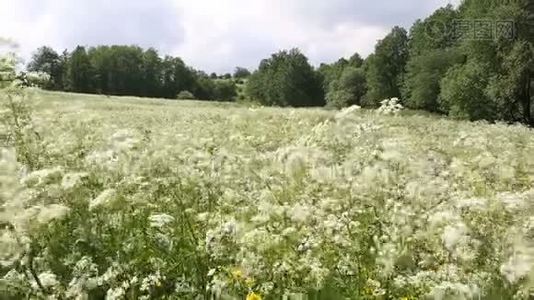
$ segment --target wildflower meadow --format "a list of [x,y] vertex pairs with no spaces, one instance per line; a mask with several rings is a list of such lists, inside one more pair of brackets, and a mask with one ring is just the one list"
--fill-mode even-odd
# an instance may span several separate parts
[[0,207],[0,294],[2,299],[449,299],[528,299],[534,290],[534,132],[526,126],[457,121],[403,110],[397,99],[385,100],[378,111],[353,106],[343,110],[272,108],[192,101],[170,101],[47,92],[30,88],[9,87],[1,91]]

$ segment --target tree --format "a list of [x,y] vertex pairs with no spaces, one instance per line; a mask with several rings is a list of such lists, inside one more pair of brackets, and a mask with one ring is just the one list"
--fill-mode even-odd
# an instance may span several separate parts
[[410,29],[408,46],[410,58],[416,57],[426,52],[438,49],[445,49],[456,46],[458,42],[458,35],[455,31],[455,23],[459,17],[458,13],[451,4],[438,9],[430,16],[422,21],[418,19]]
[[31,60],[27,67],[28,71],[33,72],[42,72],[46,73],[50,76],[50,80],[42,87],[46,89],[57,90],[63,90],[63,79],[65,67],[65,64],[60,55],[56,51],[49,47],[43,46],[36,51],[32,56]]
[[214,81],[214,86],[212,98],[211,96],[210,99],[220,101],[234,101],[237,96],[237,88],[235,83],[231,80],[217,80],[219,81]]
[[150,97],[155,97],[162,96],[160,92],[161,86],[161,76],[162,78],[161,69],[162,61],[158,54],[157,50],[150,48],[143,53],[142,58],[142,63],[141,72],[142,76],[141,89],[141,96]]
[[265,105],[294,106],[294,107],[311,106],[320,106],[324,105],[324,92],[321,86],[320,76],[314,70],[308,62],[308,59],[297,49],[293,49],[289,51],[281,51],[262,61],[257,71],[253,73],[249,80],[247,87],[247,94],[251,99],[256,100]]
[[411,57],[407,64],[404,86],[402,93],[405,106],[414,109],[421,109],[433,112],[442,112],[438,100],[440,92],[440,82],[445,75],[449,68],[462,61],[463,57],[453,48],[446,50],[440,49],[424,52],[426,53]]
[[241,79],[249,77],[251,74],[251,73],[248,69],[241,67],[236,67],[235,71],[234,72],[233,77],[237,79]]
[[326,95],[327,105],[338,108],[354,105],[360,105],[362,98],[366,92],[366,79],[364,69],[352,67],[346,67],[339,79],[332,82]]
[[473,120],[478,120],[483,119],[492,121],[498,119],[497,104],[487,95],[486,91],[491,75],[487,71],[488,67],[481,63],[475,61],[471,61],[463,65],[458,65],[451,68],[441,82],[441,86],[440,103],[444,111],[448,111],[450,116],[461,119]]
[[488,86],[488,94],[497,102],[499,114],[499,118],[505,120],[522,122],[533,125],[532,112],[532,108],[531,85],[533,77],[534,63],[534,50],[530,44],[524,41],[518,41],[504,59],[501,72],[493,76]]
[[77,92],[81,92],[86,93],[93,92],[93,78],[94,73],[88,56],[85,47],[77,46],[75,50],[71,54],[69,58],[67,63],[66,78],[66,84],[67,90]]
[[417,109],[422,109],[433,112],[441,112],[438,102],[438,97],[440,93],[440,82],[446,74],[447,70],[455,64],[462,62],[462,55],[456,48],[458,41],[457,35],[454,31],[454,27],[455,21],[458,17],[458,13],[450,4],[445,7],[440,8],[427,18],[423,20],[417,20],[410,30],[408,45],[409,56],[406,67],[406,72],[402,92],[402,98],[405,105],[410,108]]
[[363,66],[364,61],[361,56],[357,53],[355,53],[349,58],[348,63],[348,65],[353,66],[351,67],[359,68]]
[[94,92],[98,93],[102,93],[107,95],[116,93],[115,80],[116,75],[114,71],[115,68],[113,54],[110,47],[106,46],[101,46],[96,48],[89,48],[88,54],[91,66],[94,73],[93,77],[94,83]]
[[394,27],[388,35],[376,45],[374,55],[369,58],[366,62],[366,75],[368,86],[368,91],[366,95],[365,104],[372,106],[377,106],[380,101],[384,99],[401,96],[401,89],[403,81],[403,77],[408,56],[407,45],[408,40],[406,30],[399,27]]
[[[490,32],[490,38],[480,35],[488,32],[473,30],[470,34],[471,38],[461,40],[459,47],[466,57],[469,65],[484,65],[483,76],[490,79],[485,82],[484,93],[494,107],[495,111],[488,119],[511,121],[521,121],[532,124],[532,106],[531,83],[534,73],[534,69],[532,60],[534,39],[532,25],[534,10],[531,1],[526,0],[508,1],[480,1],[466,0],[459,6],[459,15],[466,20],[507,20],[508,30]],[[475,95],[480,94],[482,81],[476,85],[465,87],[473,91],[463,91]],[[486,115],[487,109],[485,105],[477,115]],[[443,98],[448,98],[445,94]],[[469,107],[467,103],[464,107]]]
[[196,96],[202,99],[203,95],[199,88],[198,79],[199,75],[195,74],[195,71],[186,66],[181,58],[167,56],[163,59],[161,72],[162,80],[162,96],[166,98],[174,98],[180,91],[187,90],[191,91]]
[[339,79],[345,68],[349,66],[349,62],[344,57],[334,63],[330,64],[321,64],[318,70],[322,80],[322,85],[324,90],[328,90],[331,83],[336,80]]

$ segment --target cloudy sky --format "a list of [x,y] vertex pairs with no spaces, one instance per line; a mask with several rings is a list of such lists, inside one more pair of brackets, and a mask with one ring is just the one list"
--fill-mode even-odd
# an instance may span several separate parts
[[347,57],[356,51],[365,56],[372,52],[375,42],[386,34],[393,25],[409,26],[418,18],[425,17],[437,8],[459,0],[327,0],[132,0],[0,0],[0,37],[8,37],[19,42],[21,55],[26,58],[39,46],[48,45],[58,50],[71,49],[78,44],[91,46],[103,44],[135,44],[145,47],[155,47],[163,54],[170,54],[182,57],[190,65],[209,72],[231,72],[236,65],[255,69],[260,60],[276,50],[294,47],[300,47],[314,64],[334,61],[343,56]]

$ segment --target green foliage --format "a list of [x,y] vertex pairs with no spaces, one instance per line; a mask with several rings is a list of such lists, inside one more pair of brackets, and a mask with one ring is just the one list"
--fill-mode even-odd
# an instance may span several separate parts
[[407,64],[403,92],[404,105],[408,108],[426,110],[432,112],[438,112],[442,109],[439,106],[438,98],[440,94],[440,82],[449,68],[458,63],[462,62],[462,56],[454,49],[446,50],[439,49],[431,51],[427,51],[423,54],[411,58]]
[[90,59],[85,48],[86,47],[78,46],[70,55],[69,59],[66,66],[66,90],[70,91],[88,93],[94,90],[94,86],[93,77],[95,74],[93,67],[91,64]]
[[450,116],[474,121],[482,119],[489,120],[494,120],[498,119],[497,104],[487,95],[486,90],[490,79],[486,65],[472,61],[464,65],[455,66],[451,68],[441,82],[441,86],[440,103],[443,110],[448,111]]
[[[219,82],[216,75],[211,79],[203,73],[187,66],[181,58],[169,56],[160,57],[156,49],[150,48],[146,50],[136,46],[122,46],[114,45],[93,47],[87,50],[83,47],[78,47],[70,54],[65,52],[60,57],[52,48],[46,47],[39,48],[28,66],[28,70],[45,72],[51,75],[51,82],[43,87],[45,88],[87,93],[94,93],[110,95],[130,95],[146,97],[159,97],[173,99],[182,91],[190,91],[199,98],[210,100],[230,101],[236,96],[235,87],[232,83],[224,82]],[[231,74],[224,74],[224,78],[231,78]]]
[[348,61],[348,65],[352,67],[359,68],[363,66],[364,61],[361,56],[357,53],[355,53],[350,57]]
[[333,81],[330,85],[326,97],[327,105],[333,107],[340,108],[353,105],[360,105],[362,99],[366,92],[366,83],[365,72],[360,68],[350,67],[345,68],[339,79]]
[[323,89],[328,92],[329,92],[332,83],[337,80],[342,76],[344,70],[349,67],[354,68],[359,68],[363,66],[364,61],[358,53],[354,53],[349,59],[342,58],[332,64],[328,64],[322,63],[317,71],[318,71],[322,78],[323,84]]
[[407,46],[408,40],[407,34],[405,29],[398,27],[394,27],[388,35],[376,45],[374,55],[368,58],[366,65],[366,69],[368,90],[365,101],[365,104],[376,107],[381,100],[401,96],[401,90],[405,68],[408,57],[408,50]]
[[264,105],[291,106],[297,107],[310,106],[319,106],[324,105],[324,93],[321,87],[321,80],[319,74],[314,71],[307,58],[297,49],[293,49],[289,51],[281,51],[264,60],[260,64],[259,69],[252,74],[248,81],[247,88],[247,95],[254,100],[258,101]]
[[[464,1],[459,8],[462,17],[467,20],[473,20],[480,19],[498,21],[504,20],[514,26],[512,35],[497,31],[491,39],[478,38],[461,40],[460,49],[466,54],[468,61],[485,65],[485,75],[490,77],[486,93],[497,108],[498,113],[495,114],[494,118],[511,122],[520,121],[527,123],[534,124],[531,114],[532,98],[530,87],[531,80],[534,76],[534,70],[532,62],[534,37],[532,33],[532,23],[528,23],[533,19],[534,11],[529,1],[517,0],[519,1]],[[471,32],[472,35],[478,32]]]
[[0,56],[0,89],[8,86],[15,80],[17,75],[16,72],[17,58],[14,53],[8,53],[10,54]]
[[194,70],[187,66],[182,59],[177,57],[165,56],[162,62],[161,71],[162,76],[161,87],[161,95],[165,98],[173,98],[178,93],[183,90],[190,90],[194,95],[203,99],[209,99],[203,93],[200,82],[201,76]]
[[142,76],[141,91],[140,95],[147,97],[153,96],[157,96],[162,97],[159,93],[162,85],[161,80],[162,61],[156,49],[150,48],[145,51],[142,55],[142,61],[141,72]]
[[233,77],[237,79],[241,79],[249,77],[251,74],[251,73],[248,69],[241,67],[236,67],[235,71],[234,72]]
[[214,81],[215,85],[213,93],[213,98],[214,100],[225,101],[234,101],[237,96],[237,87],[234,81],[226,79],[227,80],[222,80]]
[[339,79],[344,69],[349,66],[349,62],[344,58],[342,58],[334,63],[330,64],[326,64],[322,63],[318,69],[318,73],[322,76],[321,77],[323,84],[323,90],[327,90],[332,82]]
[[458,33],[456,32],[455,23],[459,17],[458,13],[450,3],[447,7],[440,8],[427,18],[423,20],[417,20],[411,28],[409,36],[409,41],[408,45],[410,58],[416,57],[426,52],[438,49],[445,49],[456,46],[458,41]]
[[204,74],[197,74],[198,77],[196,81],[196,88],[194,91],[194,93],[198,99],[205,100],[228,101],[234,101],[237,96],[237,87],[235,83],[231,80],[225,79],[219,79],[213,80]]
[[445,75],[448,69],[454,65],[462,62],[462,55],[456,48],[458,38],[454,23],[458,18],[458,12],[450,5],[435,11],[432,15],[425,19],[416,21],[410,30],[408,46],[409,58],[406,67],[406,72],[402,92],[402,98],[405,104],[409,108],[426,110],[432,112],[443,112],[439,106],[438,99],[440,92],[440,82]]
[[33,54],[31,62],[27,65],[27,70],[33,72],[42,72],[47,74],[50,76],[50,80],[42,87],[46,89],[57,90],[62,90],[64,86],[63,81],[65,66],[66,61],[65,56],[60,56],[56,51],[49,47],[45,46],[40,48]]
[[499,118],[505,120],[523,122],[532,124],[532,117],[531,113],[532,105],[532,100],[529,86],[534,76],[534,52],[533,45],[523,41],[514,43],[512,50],[503,58],[502,71],[493,77],[489,85],[489,94],[497,103],[499,110]]

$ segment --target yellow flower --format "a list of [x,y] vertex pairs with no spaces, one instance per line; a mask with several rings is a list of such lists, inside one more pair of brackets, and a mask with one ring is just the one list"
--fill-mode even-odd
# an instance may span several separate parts
[[251,291],[248,295],[247,294],[246,300],[262,300],[262,297],[258,294],[255,293]]
[[237,268],[234,268],[231,272],[232,276],[234,280],[241,280],[243,276],[243,273],[241,269],[236,267]]

